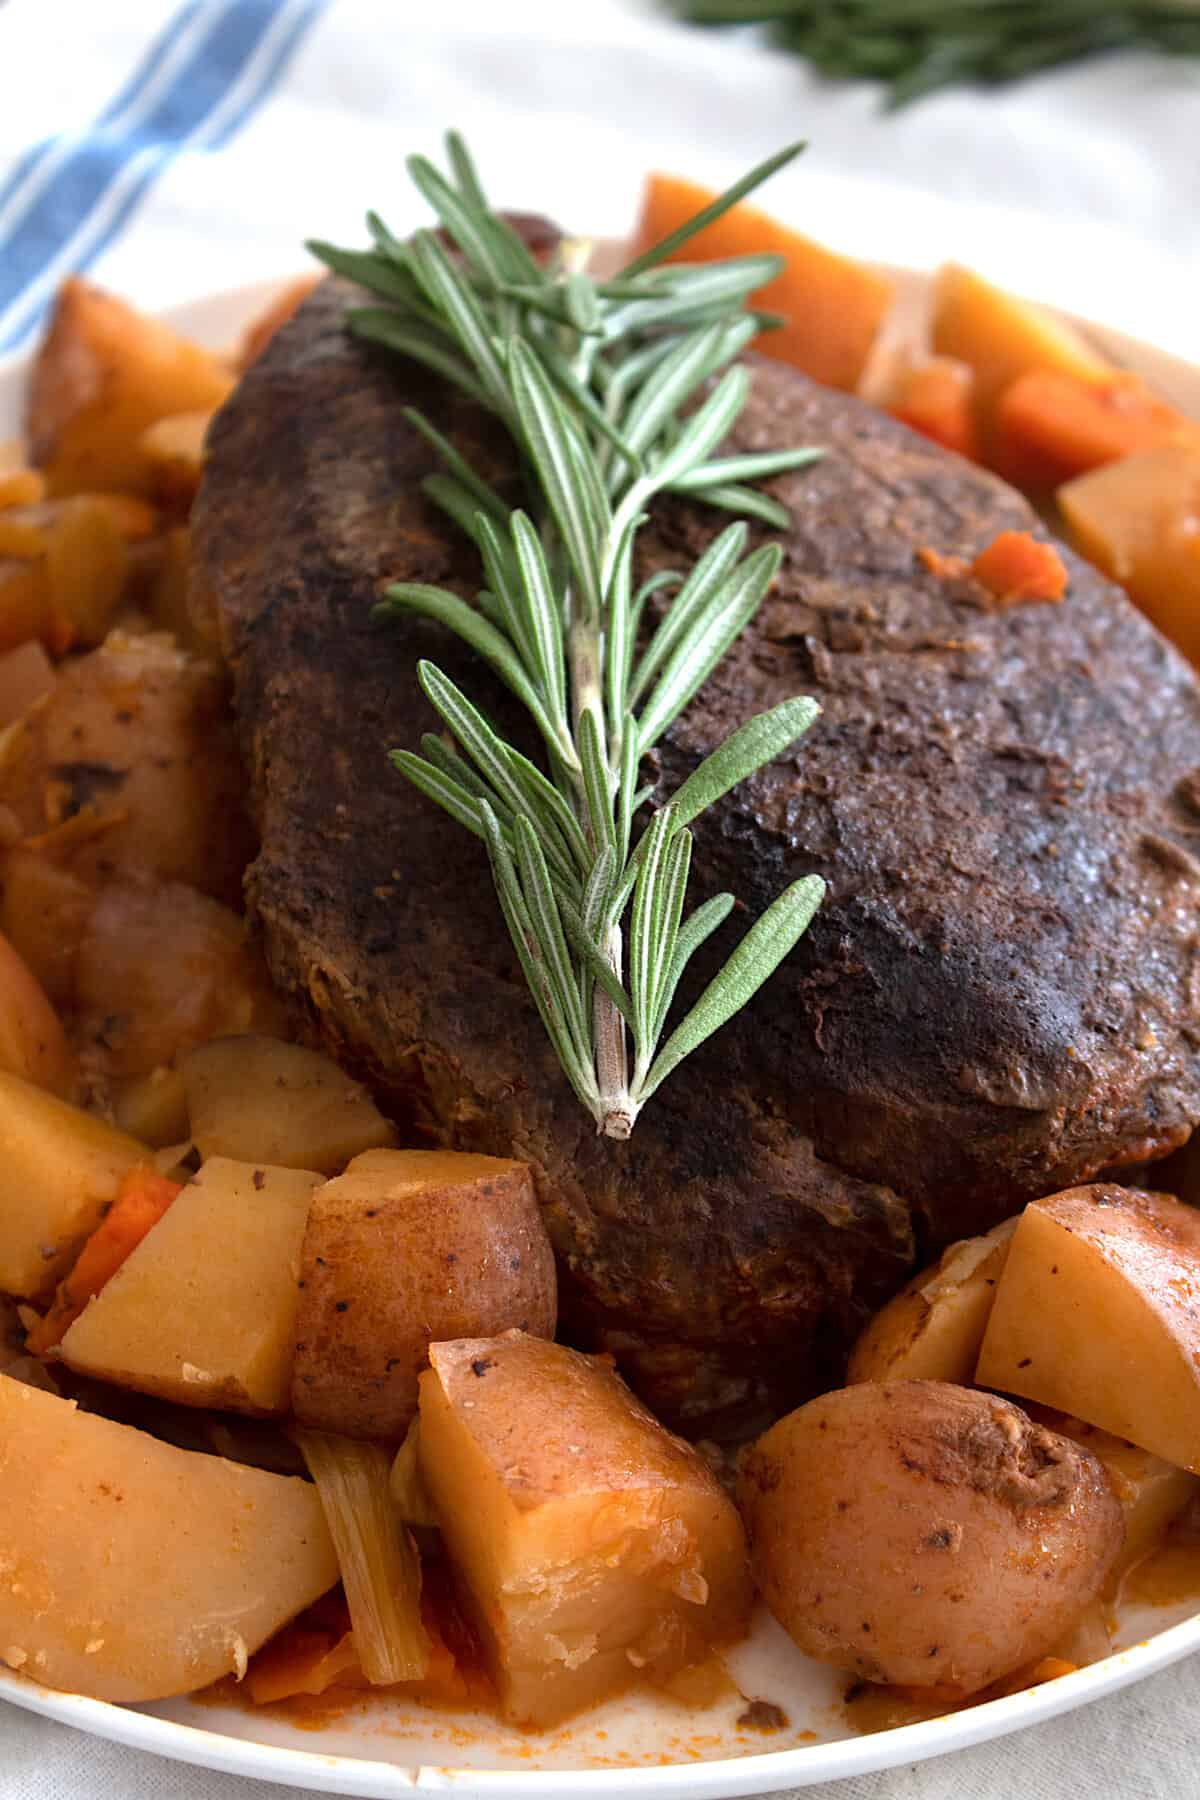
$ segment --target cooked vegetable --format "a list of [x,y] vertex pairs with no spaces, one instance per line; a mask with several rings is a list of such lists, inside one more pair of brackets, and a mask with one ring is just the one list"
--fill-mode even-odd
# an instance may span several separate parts
[[1095,351],[1071,325],[1038,306],[998,288],[970,270],[950,262],[938,272],[933,289],[931,333],[934,351],[968,365],[973,373],[973,393],[977,422],[983,432],[985,452],[993,449],[997,404],[1003,391],[1029,370],[1052,370],[1085,382],[1105,383],[1113,376],[1112,365]]
[[1007,1401],[939,1381],[858,1385],[823,1395],[775,1424],[744,1458],[738,1487],[759,1588],[776,1617],[804,1652],[873,1681],[952,1687],[966,1695],[1046,1653],[1097,1596],[1121,1548],[1123,1516],[1097,1461],[1068,1440],[1044,1429]]
[[421,1568],[416,1548],[392,1501],[389,1486],[390,1458],[380,1446],[320,1432],[299,1429],[295,1434],[315,1482],[336,1549],[354,1634],[355,1650],[370,1683],[380,1685],[417,1680],[426,1672],[430,1645],[420,1616]]
[[76,1411],[74,1403],[0,1376],[0,1514],[4,1519],[5,1579],[0,1584],[0,1658],[45,1685],[116,1702],[139,1702],[193,1691],[230,1672],[242,1673],[248,1654],[337,1580],[337,1561],[312,1484],[179,1449],[99,1416]]
[[281,1021],[281,1008],[244,920],[225,906],[186,885],[130,877],[108,883],[93,904],[78,943],[74,997],[78,1011],[76,1042],[89,1046],[89,1060],[110,1075],[121,1077],[145,1074],[216,1035],[255,1026],[274,1027]]
[[1168,1527],[1200,1492],[1196,1476],[1135,1445],[1069,1415],[1047,1410],[1043,1421],[1053,1430],[1069,1437],[1098,1459],[1123,1510],[1125,1531],[1121,1552],[1108,1577],[1107,1595],[1114,1596],[1125,1574],[1161,1544]]
[[286,1412],[290,1388],[299,1254],[315,1173],[238,1163],[219,1158],[207,1161],[67,1332],[59,1345],[62,1358],[75,1370],[187,1405],[259,1413]]
[[[331,1687],[361,1689],[370,1687],[359,1657],[344,1597],[337,1589],[317,1602],[273,1639],[250,1663],[242,1690],[255,1704],[268,1704],[297,1695],[319,1695]],[[434,1705],[462,1706],[473,1702],[486,1710],[493,1698],[485,1678],[469,1659],[461,1664],[440,1632],[443,1621],[452,1620],[456,1641],[462,1640],[462,1622],[452,1593],[435,1564],[430,1582],[422,1581],[421,1616],[428,1641],[428,1662],[419,1680],[398,1684],[397,1693]]]
[[887,410],[903,422],[948,449],[972,459],[978,458],[979,446],[972,401],[973,372],[966,363],[947,357],[935,357],[920,361],[900,370],[887,397]]
[[1058,602],[1067,591],[1068,573],[1060,555],[1053,545],[1037,539],[1028,531],[1004,531],[976,556],[970,567],[970,574],[1003,605],[1031,602]]
[[34,848],[17,845],[0,858],[4,878],[0,900],[0,927],[57,1006],[73,1006],[76,994],[76,967],[80,939],[95,902],[94,887],[63,865],[72,856],[72,844],[64,842],[59,846],[42,844]]
[[0,509],[39,503],[44,498],[45,490],[45,480],[40,473],[23,465],[18,457],[6,455],[9,445],[0,445]]
[[59,1019],[38,980],[8,940],[0,934],[0,1068],[67,1099],[74,1098],[78,1079],[76,1062]]
[[130,571],[125,537],[110,509],[99,498],[81,497],[57,503],[45,527],[46,561],[52,616],[59,635],[58,648],[101,644],[124,595]]
[[[893,295],[890,282],[869,266],[841,255],[792,230],[756,208],[742,202],[688,240],[671,261],[703,262],[768,253],[784,257],[785,269],[756,292],[753,303],[759,309],[785,316],[782,328],[762,333],[753,346],[765,354],[790,363],[827,385],[853,392],[859,381]],[[670,235],[717,197],[714,193],[680,177],[656,173],[648,176],[629,253],[633,259]]]
[[450,1151],[375,1150],[356,1157],[343,1175],[315,1193],[304,1240],[292,1408],[300,1422],[357,1436],[398,1440],[417,1410],[417,1381],[434,1340],[498,1334],[512,1326],[552,1338],[556,1320],[556,1268],[526,1164]]
[[392,1463],[389,1478],[392,1500],[406,1524],[436,1530],[438,1523],[437,1514],[422,1475],[419,1460],[419,1418],[415,1418],[410,1426],[403,1442]]
[[261,315],[253,321],[245,333],[236,360],[236,366],[240,374],[246,370],[263,352],[274,335],[293,315],[322,277],[320,272],[303,276],[287,284]]
[[162,630],[171,632],[182,647],[209,660],[213,657],[214,646],[203,639],[196,628],[189,599],[190,531],[186,525],[174,525],[146,548],[153,551],[153,564],[148,572],[141,604],[149,619]]
[[1016,1224],[1015,1218],[1004,1222],[985,1235],[950,1245],[934,1266],[919,1273],[870,1321],[852,1351],[846,1377],[848,1383],[927,1379],[967,1385],[972,1379],[997,1283]]
[[653,1680],[694,1662],[745,1631],[751,1595],[742,1529],[736,1511],[696,1451],[662,1429],[604,1362],[517,1331],[499,1337],[435,1344],[421,1382],[419,1461],[450,1553],[468,1592],[506,1718],[541,1727],[625,1688],[641,1675]]
[[152,1161],[149,1150],[113,1127],[11,1073],[0,1071],[0,1291],[34,1299],[50,1291],[72,1262],[82,1240],[93,1231],[116,1196],[122,1179],[132,1167]]
[[395,1144],[395,1133],[361,1084],[342,1071],[328,1056],[266,1035],[220,1037],[187,1054],[180,1066],[187,1094],[191,1133],[202,1155],[254,1159],[333,1174],[362,1152]]
[[189,657],[163,636],[112,633],[100,649],[62,665],[53,694],[18,726],[0,755],[0,802],[11,808],[25,833],[35,841],[81,812],[105,824],[103,834],[79,833],[59,860],[81,878],[94,881],[116,870],[141,869],[166,880],[182,880],[217,898],[237,903],[251,842],[241,803],[243,780],[226,703],[224,678],[211,664]]
[[119,1084],[113,1096],[113,1117],[120,1128],[155,1149],[163,1149],[189,1139],[190,1132],[186,1090],[181,1073],[174,1067],[160,1064],[145,1074],[132,1077]]
[[147,501],[132,495],[119,493],[99,493],[88,496],[90,502],[105,509],[127,544],[133,545],[142,544],[158,531],[160,517],[155,507]]
[[52,1304],[43,1319],[28,1334],[27,1344],[30,1352],[40,1357],[60,1342],[64,1334],[162,1216],[180,1191],[180,1185],[141,1165],[125,1174],[114,1202],[97,1228],[85,1242],[69,1274],[59,1284]]
[[101,489],[153,493],[153,462],[142,441],[146,428],[161,418],[197,410],[212,411],[232,390],[232,378],[211,354],[104,291],[75,277],[61,286],[52,321],[35,362],[28,395],[27,429],[33,461],[44,471],[51,494],[69,494]]
[[1200,658],[1200,448],[1177,446],[1145,451],[1073,480],[1059,489],[1056,497],[1076,547],[1093,563],[1124,585],[1141,610],[1196,663]]
[[1195,1306],[1200,1287],[1200,1214],[1170,1196],[1096,1183],[1068,1190],[1029,1205],[1020,1219],[998,1287],[979,1358],[977,1381],[1056,1407],[1200,1474],[1200,1323]]
[[362,1666],[352,1631],[337,1633],[293,1627],[263,1649],[250,1665],[242,1689],[255,1705],[270,1705],[297,1695],[320,1695],[333,1686],[358,1686],[363,1684]]
[[202,476],[207,431],[213,416],[211,409],[177,414],[157,421],[142,434],[139,445],[149,461],[151,490],[156,501],[165,508],[186,512],[194,499]]
[[0,532],[0,652],[11,650],[36,638],[54,650],[63,648],[64,626],[53,618],[49,584],[44,559],[39,551],[31,557],[12,555],[12,540]]
[[1002,391],[996,408],[997,460],[1009,479],[1026,489],[1050,489],[1074,477],[1141,451],[1179,443],[1200,449],[1200,426],[1153,392],[1139,376],[1127,371],[1113,372],[1103,383],[1052,369],[1031,369]]
[[53,668],[40,642],[28,641],[0,656],[0,730],[22,716],[30,707],[53,691],[56,678]]

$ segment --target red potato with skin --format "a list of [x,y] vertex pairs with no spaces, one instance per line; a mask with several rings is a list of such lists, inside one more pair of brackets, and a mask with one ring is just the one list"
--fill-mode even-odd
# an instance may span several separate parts
[[417,1411],[418,1381],[432,1342],[522,1328],[540,1337],[553,1338],[557,1312],[556,1269],[527,1166],[511,1160],[447,1151],[378,1149],[355,1157],[342,1176],[325,1184],[313,1197],[303,1247],[292,1400],[300,1424],[352,1436],[399,1441]]
[[742,1461],[738,1497],[750,1536],[754,1572],[766,1603],[803,1652],[872,1681],[954,1689],[966,1695],[1047,1654],[1098,1596],[1123,1544],[1122,1511],[1097,1460],[1071,1441],[1035,1424],[1011,1402],[942,1382],[910,1381],[856,1386],[823,1395],[772,1426]]

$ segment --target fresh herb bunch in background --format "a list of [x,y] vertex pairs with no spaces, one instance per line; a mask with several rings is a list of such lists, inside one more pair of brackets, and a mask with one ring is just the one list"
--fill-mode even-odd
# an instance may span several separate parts
[[[722,457],[718,452],[748,398],[749,374],[735,359],[769,319],[749,309],[749,296],[779,272],[780,258],[762,254],[708,265],[659,265],[694,233],[799,153],[797,144],[761,165],[682,229],[607,281],[586,274],[587,247],[568,243],[543,267],[488,203],[463,143],[450,136],[449,179],[420,157],[407,167],[457,251],[428,229],[401,243],[371,214],[372,249],[361,253],[313,243],[316,256],[387,303],[349,312],[350,329],[429,366],[503,420],[523,461],[529,509],[513,511],[422,414],[406,412],[443,461],[425,491],[477,544],[486,581],[473,606],[446,590],[409,582],[390,587],[382,612],[418,612],[446,624],[479,653],[524,705],[544,742],[547,773],[502,739],[473,704],[436,666],[420,664],[420,684],[454,740],[427,733],[420,753],[394,751],[396,768],[486,844],[504,917],[536,1003],[567,1077],[602,1132],[628,1138],[640,1109],[675,1066],[748,1001],[804,932],[825,891],[816,875],[797,881],[757,920],[666,1043],[659,1043],[686,964],[735,904],[726,893],[683,915],[694,820],[713,801],[796,742],[820,709],[800,697],[748,722],[707,758],[634,839],[635,816],[653,790],[640,785],[639,766],[753,618],[781,563],[776,544],[748,551],[745,523],[729,523],[692,569],[660,574],[634,588],[635,541],[654,495],[666,491],[782,528],[785,509],[747,484],[814,460],[811,448]],[[651,593],[672,593],[661,623],[639,647],[640,616]]]
[[828,77],[875,79],[888,84],[887,104],[894,109],[942,88],[963,83],[999,84],[1108,50],[1133,49],[1200,54],[1200,7],[1195,0],[1133,0],[1126,4],[1105,4],[1103,0],[666,0],[671,10],[690,22],[717,25],[770,23],[776,43],[803,56]]

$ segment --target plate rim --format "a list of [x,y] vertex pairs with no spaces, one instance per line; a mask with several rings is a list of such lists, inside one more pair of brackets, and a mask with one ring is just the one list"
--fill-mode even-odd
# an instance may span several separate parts
[[[0,1700],[93,1736],[193,1766],[315,1791],[361,1795],[366,1800],[392,1800],[404,1793],[454,1793],[464,1800],[514,1800],[574,1796],[581,1800],[640,1800],[647,1795],[693,1800],[727,1800],[859,1775],[940,1756],[1016,1732],[1104,1698],[1200,1651],[1200,1609],[1193,1616],[1067,1676],[954,1713],[874,1733],[721,1759],[602,1769],[490,1769],[346,1755],[268,1744],[89,1697],[43,1687],[16,1672],[0,1667]],[[290,277],[278,276],[195,295],[159,311],[156,316],[221,351]],[[1126,350],[1185,369],[1200,382],[1200,370],[1135,338],[1080,320],[1119,356]],[[0,439],[11,434],[5,419],[7,393],[29,368],[34,349],[27,347],[0,359]],[[929,283],[928,271],[896,270],[896,274]]]

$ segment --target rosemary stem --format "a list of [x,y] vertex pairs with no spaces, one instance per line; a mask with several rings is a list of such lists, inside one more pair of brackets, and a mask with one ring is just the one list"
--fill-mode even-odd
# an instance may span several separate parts
[[[627,1140],[631,1135],[638,1111],[629,1094],[626,1033],[624,1020],[611,998],[598,986],[594,998],[593,1033],[599,1100],[598,1124],[601,1134],[619,1140]],[[611,926],[601,948],[618,981],[622,979],[623,946],[620,926]]]
[[[600,1098],[597,1113],[599,1130],[605,1135],[619,1139],[629,1138],[637,1115],[628,1094],[628,1066],[625,1022],[613,1001],[598,985],[593,997],[593,1051]],[[602,675],[603,651],[599,626],[594,619],[578,616],[572,622],[569,637],[571,690],[577,741],[581,717],[590,708],[603,727],[604,714]],[[623,944],[620,926],[612,923],[600,948],[619,983],[623,978]],[[583,826],[594,853],[598,854],[607,837],[607,822],[594,818],[585,798],[579,800]]]

